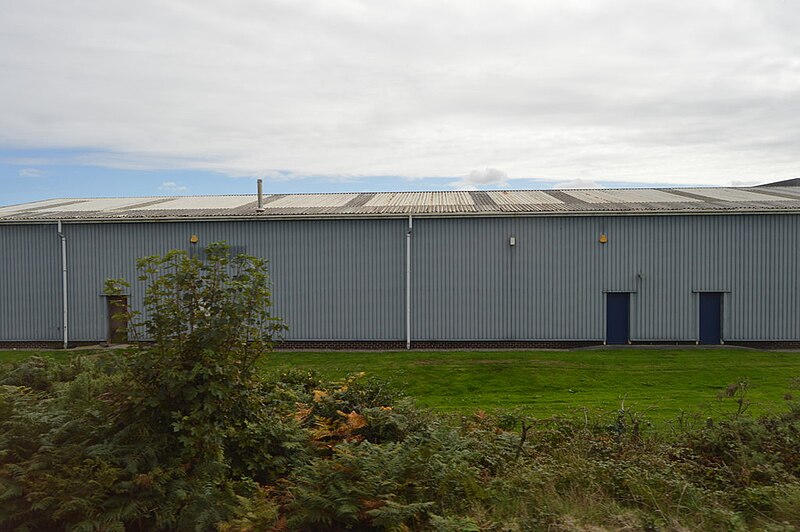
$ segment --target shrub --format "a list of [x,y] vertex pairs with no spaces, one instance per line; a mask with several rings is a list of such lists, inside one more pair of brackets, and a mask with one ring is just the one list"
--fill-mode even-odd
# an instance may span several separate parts
[[368,442],[344,442],[335,447],[331,456],[316,458],[293,472],[288,479],[292,501],[288,508],[291,515],[290,523],[300,529],[337,530],[347,526],[362,529],[393,529],[402,525],[416,527],[427,521],[428,513],[457,510],[464,511],[469,507],[469,501],[482,496],[477,467],[473,466],[474,456],[452,429],[434,431],[428,434],[409,438],[402,443],[372,444]]
[[33,358],[6,373],[0,403],[0,465],[4,487],[0,499],[0,525],[4,527],[53,528],[212,529],[252,507],[253,502],[242,502],[254,492],[255,481],[266,481],[284,474],[292,460],[303,455],[305,439],[299,426],[290,419],[275,418],[264,395],[256,364],[285,326],[270,314],[270,292],[263,260],[246,256],[231,257],[225,244],[213,244],[206,249],[203,262],[179,251],[139,260],[140,278],[146,285],[144,320],[133,321],[135,334],[145,333],[154,343],[140,344],[110,363],[77,361],[63,366]]

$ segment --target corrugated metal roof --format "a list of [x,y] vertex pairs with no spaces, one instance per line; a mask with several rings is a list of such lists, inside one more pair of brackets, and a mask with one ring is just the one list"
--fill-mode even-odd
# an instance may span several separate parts
[[117,221],[158,219],[340,217],[431,216],[560,215],[692,214],[705,213],[800,212],[800,188],[788,186],[784,187],[722,188],[543,190],[349,193],[265,195],[263,212],[256,211],[257,195],[184,196],[180,197],[100,198],[53,199],[0,208],[0,222],[73,220]]
[[39,212],[84,212],[88,210],[97,211],[111,211],[125,208],[130,209],[134,209],[141,205],[146,205],[155,202],[164,202],[163,198],[154,197],[146,198],[102,198],[78,201],[73,203],[63,204],[58,203],[39,209]]
[[45,200],[23,204],[0,207],[0,217],[23,211],[32,211],[38,209],[42,209],[49,206],[69,204],[72,203],[81,202],[78,200],[52,199],[49,200]]
[[522,191],[488,191],[487,194],[493,201],[499,205],[517,205],[540,204],[561,204],[565,202],[543,191]]
[[669,203],[692,202],[703,201],[697,198],[690,198],[671,193],[667,190],[649,189],[617,189],[613,190],[594,189],[590,190],[577,190],[563,191],[567,194],[579,200],[589,203]]
[[798,186],[786,186],[764,185],[764,187],[770,187],[761,189],[760,192],[767,193],[776,193],[780,194],[784,196],[795,197],[800,197],[800,178],[798,178]]
[[[289,195],[275,198],[268,202],[270,208],[309,208],[342,207],[356,198],[359,194],[346,194],[305,194]],[[257,197],[253,195],[253,201],[257,201]]]
[[424,209],[436,206],[471,206],[475,203],[468,192],[394,192],[390,193],[375,193],[365,204],[366,207],[414,207]]
[[766,201],[792,201],[794,198],[780,197],[774,196],[770,194],[760,194],[756,191],[730,188],[717,188],[712,189],[702,188],[685,188],[676,190],[681,192],[685,192],[717,200],[739,202]]
[[257,197],[253,195],[225,195],[223,196],[190,196],[186,197],[172,198],[162,202],[154,203],[149,202],[131,207],[130,210],[146,210],[151,211],[174,210],[225,210],[238,208],[257,201]]

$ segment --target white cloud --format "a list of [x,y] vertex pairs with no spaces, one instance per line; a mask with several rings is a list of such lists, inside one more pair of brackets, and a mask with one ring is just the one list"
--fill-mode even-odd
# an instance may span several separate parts
[[593,189],[606,188],[600,184],[595,181],[586,179],[574,179],[572,180],[564,181],[552,184],[552,189]]
[[448,185],[456,190],[463,191],[476,191],[481,189],[473,184],[468,184],[461,181],[454,181]]
[[244,176],[279,175],[289,178],[302,175],[448,177],[493,161],[514,177],[717,184],[739,181],[786,179],[800,174],[800,32],[796,31],[800,2],[769,0],[698,2],[611,0],[607,2],[499,0],[493,3],[409,0],[388,10],[384,4],[364,1],[301,3],[286,1],[230,0],[223,10],[212,0],[118,2],[27,0],[5,10],[0,18],[0,147],[58,149],[75,152],[78,164],[123,168],[204,169]]
[[766,183],[764,180],[730,180],[730,186],[735,187],[750,187]]
[[460,190],[477,190],[482,186],[504,187],[508,186],[508,175],[504,172],[495,168],[486,168],[482,170],[474,170],[459,180],[450,185]]
[[19,170],[19,177],[40,177],[44,174],[41,170],[33,168],[24,168]]
[[161,191],[174,192],[183,192],[188,190],[187,186],[180,185],[175,182],[170,181],[166,181],[161,184],[157,189]]

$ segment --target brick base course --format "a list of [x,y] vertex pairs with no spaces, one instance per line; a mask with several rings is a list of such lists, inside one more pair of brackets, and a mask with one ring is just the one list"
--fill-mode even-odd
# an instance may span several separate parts
[[[0,341],[0,349],[59,349],[63,347],[63,341]],[[93,341],[81,341],[75,342],[69,341],[69,347],[94,346],[101,345],[101,342]]]
[[[487,341],[478,340],[458,341],[440,341],[419,340],[411,342],[411,348],[417,350],[440,349],[444,350],[463,349],[568,349],[602,344],[601,342],[571,341]],[[313,350],[317,349],[334,350],[404,350],[406,346],[406,341],[353,341],[343,340],[341,341],[285,341],[277,346],[277,350]]]
[[[539,341],[493,340],[443,341],[419,340],[412,341],[411,348],[417,350],[491,349],[571,349],[604,345],[600,341]],[[388,350],[403,350],[407,347],[404,340],[374,340],[364,341],[342,340],[327,340],[297,341],[289,340],[276,345],[276,350],[373,350],[377,351]],[[726,341],[724,346],[736,346],[767,350],[800,349],[800,341]],[[58,349],[62,347],[62,342],[54,341],[0,341],[0,349]],[[664,342],[648,341],[634,341],[631,345],[689,346],[696,344],[692,341]],[[90,341],[69,342],[71,347],[106,345],[102,342]]]
[[725,345],[745,347],[760,349],[771,350],[792,349],[790,350],[800,349],[800,341],[726,341]]

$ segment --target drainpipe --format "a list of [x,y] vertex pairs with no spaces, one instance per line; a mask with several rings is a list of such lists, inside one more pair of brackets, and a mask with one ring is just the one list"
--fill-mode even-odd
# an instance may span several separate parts
[[410,351],[411,345],[411,248],[412,226],[412,215],[408,215],[408,228],[406,238],[406,349]]
[[57,231],[61,241],[62,278],[63,292],[63,345],[64,349],[68,349],[68,294],[66,250],[66,237],[62,230],[62,225],[61,220],[58,220],[57,225]]

